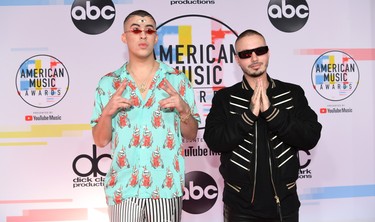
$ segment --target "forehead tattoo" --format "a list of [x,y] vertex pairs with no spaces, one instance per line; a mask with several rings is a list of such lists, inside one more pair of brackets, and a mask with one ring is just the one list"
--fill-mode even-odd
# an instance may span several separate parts
[[142,23],[146,22],[148,21],[144,19],[140,19],[139,22]]

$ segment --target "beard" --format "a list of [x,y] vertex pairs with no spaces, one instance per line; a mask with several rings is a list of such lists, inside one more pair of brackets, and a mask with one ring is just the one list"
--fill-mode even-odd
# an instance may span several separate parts
[[254,78],[262,76],[265,72],[264,70],[259,70],[253,71],[243,70],[245,74],[246,75],[250,77]]
[[248,65],[250,66],[243,68],[245,67],[241,67],[241,70],[242,68],[244,74],[250,77],[255,78],[259,77],[266,73],[267,64],[265,64],[261,63],[259,68],[258,69],[254,69],[250,67],[255,64]]

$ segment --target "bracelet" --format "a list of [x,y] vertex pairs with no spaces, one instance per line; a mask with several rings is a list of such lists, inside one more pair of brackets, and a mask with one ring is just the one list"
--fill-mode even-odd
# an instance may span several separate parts
[[186,123],[190,116],[191,115],[192,115],[191,109],[189,109],[189,113],[184,116],[181,116],[180,114],[180,118],[181,122]]

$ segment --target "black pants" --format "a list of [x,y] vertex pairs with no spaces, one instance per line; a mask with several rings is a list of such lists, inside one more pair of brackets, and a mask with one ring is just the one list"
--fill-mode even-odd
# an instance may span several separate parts
[[[279,218],[272,219],[268,219],[260,218],[245,214],[236,212],[228,207],[227,205],[224,205],[224,222],[281,222]],[[291,215],[283,216],[282,222],[297,222],[299,221],[298,216],[299,218],[298,210],[297,212]]]

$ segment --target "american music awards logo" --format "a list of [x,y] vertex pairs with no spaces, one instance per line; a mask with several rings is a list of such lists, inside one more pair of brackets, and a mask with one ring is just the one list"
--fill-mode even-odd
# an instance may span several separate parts
[[62,62],[53,56],[40,54],[42,55],[36,55],[25,60],[20,66],[16,75],[16,86],[18,95],[29,105],[39,108],[45,108],[53,106],[60,102],[66,94],[69,88],[69,76],[67,70]]
[[358,66],[355,61],[351,56],[344,52],[340,51],[328,51],[317,58],[313,66],[311,73],[312,83],[314,88],[318,94],[322,97],[327,100],[334,101],[340,101],[346,99],[353,94],[357,87],[359,83],[359,71]]
[[[185,73],[188,78],[192,83],[195,93],[198,110],[203,115],[200,117],[205,117],[211,106],[211,101],[214,94],[218,89],[231,85],[241,80],[242,75],[236,75],[235,69],[237,65],[234,58],[235,52],[234,43],[237,37],[237,33],[226,24],[216,19],[203,15],[191,14],[189,15],[184,15],[173,18],[163,23],[157,27],[158,33],[158,42],[154,48],[156,58]],[[205,123],[204,118],[201,123]]]

